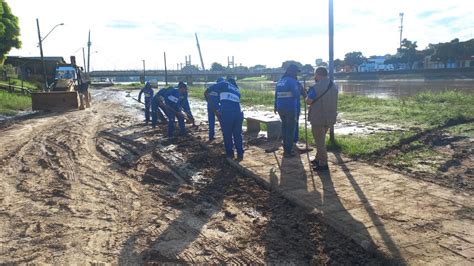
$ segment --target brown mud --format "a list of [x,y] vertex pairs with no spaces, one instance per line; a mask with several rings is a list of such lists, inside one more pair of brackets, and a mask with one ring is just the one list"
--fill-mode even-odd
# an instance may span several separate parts
[[202,126],[190,127],[190,136],[169,140],[164,137],[165,127],[154,129],[143,124],[137,110],[121,102],[125,95],[103,90],[96,92],[92,108],[84,111],[42,114],[3,126],[0,130],[0,264],[32,263],[65,264],[108,263],[131,264],[174,262],[172,263],[224,263],[247,264],[251,263],[332,264],[381,264],[385,262],[367,253],[352,241],[320,222],[318,216],[290,203],[275,192],[265,190],[252,179],[243,176],[229,166],[224,157],[221,145],[205,147],[199,137],[206,129]]

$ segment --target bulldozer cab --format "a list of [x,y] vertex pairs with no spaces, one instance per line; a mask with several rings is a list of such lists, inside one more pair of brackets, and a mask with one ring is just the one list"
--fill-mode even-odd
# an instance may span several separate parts
[[58,66],[56,70],[55,77],[56,80],[61,79],[77,79],[76,70],[74,67],[70,66]]

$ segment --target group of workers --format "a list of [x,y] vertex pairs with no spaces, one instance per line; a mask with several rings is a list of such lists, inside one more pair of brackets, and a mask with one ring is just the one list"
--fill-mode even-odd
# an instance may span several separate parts
[[[317,150],[315,158],[311,161],[314,170],[321,171],[328,170],[327,155],[325,144],[325,137],[329,128],[336,124],[338,90],[334,83],[328,79],[328,70],[323,67],[318,67],[315,71],[315,85],[306,90],[298,80],[297,76],[300,71],[296,65],[291,64],[281,79],[276,83],[274,112],[279,114],[282,124],[282,133],[284,157],[288,158],[296,156],[296,144],[299,138],[298,122],[301,109],[301,96],[304,100],[304,104],[309,107],[308,116]],[[235,156],[234,149],[237,154],[237,160],[242,160],[244,155],[242,136],[243,113],[241,109],[240,101],[241,95],[235,80],[231,78],[218,78],[215,83],[207,88],[204,94],[207,104],[209,131],[208,137],[210,142],[215,139],[215,126],[216,118],[220,125],[224,141],[226,157],[231,158]],[[151,124],[155,128],[159,121],[168,123],[168,137],[173,138],[175,129],[175,120],[178,120],[180,135],[186,135],[185,119],[194,124],[194,119],[189,104],[187,86],[184,82],[179,82],[177,87],[162,88],[155,95],[150,83],[146,82],[145,87],[139,92],[138,101],[144,94],[145,112],[145,123],[149,123],[151,114]]]

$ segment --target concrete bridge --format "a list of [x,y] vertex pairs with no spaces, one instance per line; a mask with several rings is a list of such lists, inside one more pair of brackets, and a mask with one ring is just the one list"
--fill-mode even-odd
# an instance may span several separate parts
[[108,78],[115,81],[121,82],[145,80],[160,81],[165,81],[165,74],[166,74],[169,82],[185,81],[190,84],[195,81],[207,82],[214,81],[219,77],[232,77],[238,79],[249,77],[267,76],[272,80],[277,81],[284,73],[283,69],[277,68],[279,69],[248,70],[227,69],[223,71],[197,70],[168,70],[167,73],[163,70],[145,70],[145,76],[143,70],[107,70],[93,71],[89,73],[90,77],[93,79]]

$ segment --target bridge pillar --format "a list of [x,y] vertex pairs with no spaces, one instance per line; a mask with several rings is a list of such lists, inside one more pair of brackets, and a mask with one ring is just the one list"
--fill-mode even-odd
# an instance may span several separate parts
[[192,85],[193,83],[192,75],[187,75],[186,78],[186,82],[188,85]]

